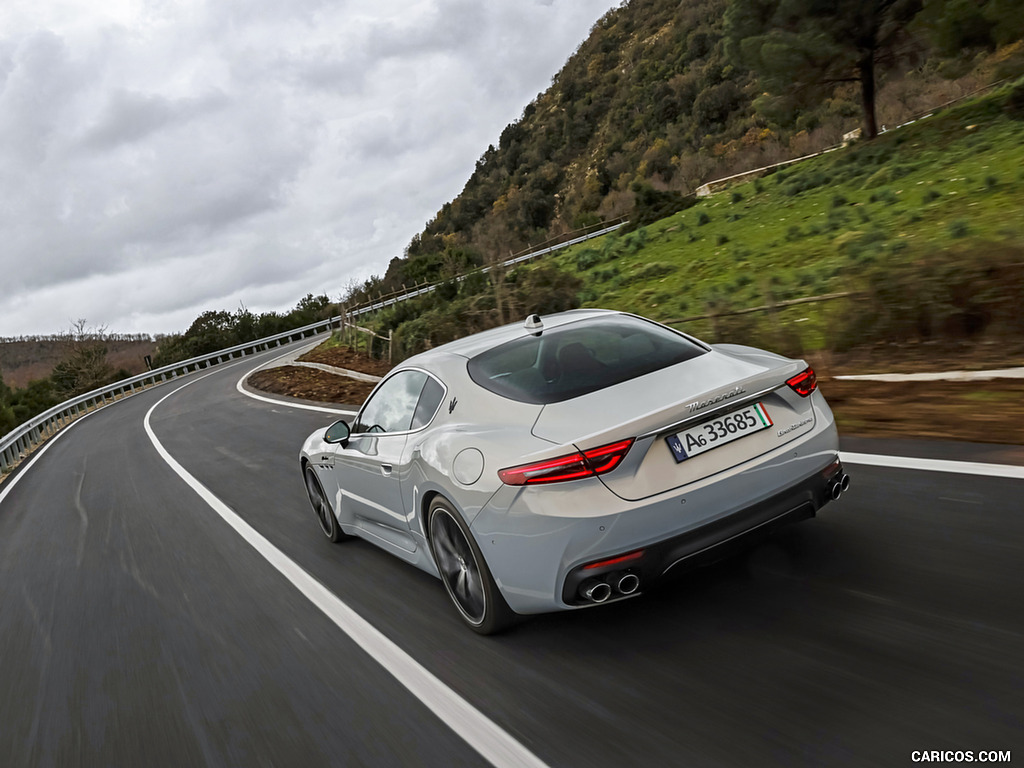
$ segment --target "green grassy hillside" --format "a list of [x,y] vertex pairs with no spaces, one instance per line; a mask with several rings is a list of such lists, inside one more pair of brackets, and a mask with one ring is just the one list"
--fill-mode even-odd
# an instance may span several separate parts
[[701,200],[697,205],[636,231],[577,246],[553,259],[560,269],[582,278],[581,304],[631,310],[663,320],[675,320],[760,306],[798,298],[853,290],[862,298],[802,305],[778,311],[689,321],[685,326],[697,334],[720,339],[736,336],[797,352],[808,349],[841,348],[878,341],[943,336],[1019,336],[1024,330],[1020,321],[1024,262],[1024,119],[1013,111],[1010,86],[863,143],[807,160]]

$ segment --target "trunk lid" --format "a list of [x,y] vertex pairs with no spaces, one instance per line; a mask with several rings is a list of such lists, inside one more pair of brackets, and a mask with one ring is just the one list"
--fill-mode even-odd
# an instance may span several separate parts
[[[814,419],[810,398],[803,398],[786,386],[784,381],[805,369],[807,363],[744,347],[720,345],[704,355],[568,401],[545,405],[532,429],[535,436],[563,444],[573,443],[581,451],[631,437],[639,438],[619,467],[600,477],[611,491],[625,500],[638,500],[700,480],[774,449],[813,429]],[[762,404],[773,425],[678,462],[666,438],[688,428],[756,403]]]

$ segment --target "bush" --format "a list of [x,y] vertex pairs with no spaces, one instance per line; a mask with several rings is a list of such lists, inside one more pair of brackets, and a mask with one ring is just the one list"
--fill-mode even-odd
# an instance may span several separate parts
[[702,226],[707,224],[711,222],[711,218],[709,214],[705,211],[701,211],[698,216],[697,222],[698,226]]
[[601,253],[595,249],[591,248],[585,248],[576,255],[576,269],[581,272],[585,271],[600,263],[604,260]]
[[623,280],[623,285],[626,285],[638,282],[644,282],[666,276],[673,273],[679,269],[678,265],[664,262],[653,262],[646,265],[634,274],[627,277]]
[[800,193],[826,185],[830,178],[822,171],[818,170],[809,172],[795,173],[789,182],[783,188],[783,193],[790,197]]
[[635,205],[628,224],[624,229],[628,231],[667,217],[679,211],[684,210],[696,204],[696,197],[692,195],[686,196],[674,191],[662,191],[654,189],[651,185],[643,182],[636,182],[632,187],[635,197]]
[[890,188],[884,188],[872,194],[869,199],[869,202],[873,203],[880,202],[889,205],[895,204],[898,200],[896,195]]
[[1024,120],[1024,80],[1014,85],[1005,99],[1003,108],[1006,114],[1015,119]]
[[969,232],[969,225],[967,221],[963,219],[958,219],[951,222],[949,226],[949,233],[952,238],[957,239],[962,238],[967,236]]
[[888,167],[884,167],[873,174],[863,183],[862,188],[868,189],[889,184],[893,179],[892,173]]

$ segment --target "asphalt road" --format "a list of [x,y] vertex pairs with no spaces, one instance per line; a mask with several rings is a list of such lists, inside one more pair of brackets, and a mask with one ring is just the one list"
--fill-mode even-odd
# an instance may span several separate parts
[[[488,762],[463,734],[486,722],[548,766],[909,766],[914,750],[999,750],[1024,760],[1024,611],[1019,593],[1024,549],[1024,480],[850,465],[853,487],[842,500],[743,556],[690,575],[640,599],[589,610],[533,617],[502,637],[482,638],[463,628],[438,581],[359,540],[331,546],[317,529],[296,465],[302,439],[332,416],[254,400],[239,394],[235,384],[259,359],[249,358],[135,396],[82,419],[21,473],[0,504],[0,766],[476,766]],[[369,623],[472,711],[445,709],[411,693],[401,672],[379,662],[276,569],[170,468],[145,430],[149,410],[152,433],[175,461],[273,546]],[[959,446],[944,449],[968,460],[978,448]],[[520,764],[515,752],[500,764]]]

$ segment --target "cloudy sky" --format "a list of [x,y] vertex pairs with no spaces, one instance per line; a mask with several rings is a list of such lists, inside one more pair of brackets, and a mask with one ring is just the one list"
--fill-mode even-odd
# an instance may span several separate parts
[[61,332],[79,318],[113,332],[178,332],[206,309],[288,310],[309,292],[338,297],[351,283],[382,272],[441,206],[459,193],[482,152],[549,82],[600,17],[620,2],[603,0],[4,0],[0,4],[0,336]]

